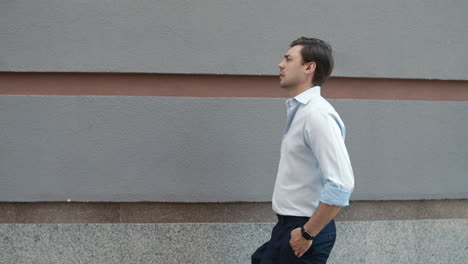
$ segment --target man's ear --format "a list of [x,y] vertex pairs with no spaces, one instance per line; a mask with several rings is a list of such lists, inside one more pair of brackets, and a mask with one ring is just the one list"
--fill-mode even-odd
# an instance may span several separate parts
[[316,68],[316,63],[314,62],[308,62],[307,65],[306,69],[306,73],[314,73]]

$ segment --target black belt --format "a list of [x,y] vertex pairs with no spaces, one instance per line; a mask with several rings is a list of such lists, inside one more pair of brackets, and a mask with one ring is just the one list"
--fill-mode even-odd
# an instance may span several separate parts
[[286,216],[277,214],[278,220],[279,223],[282,224],[297,223],[302,222],[306,222],[308,221],[310,217],[306,217],[292,216]]

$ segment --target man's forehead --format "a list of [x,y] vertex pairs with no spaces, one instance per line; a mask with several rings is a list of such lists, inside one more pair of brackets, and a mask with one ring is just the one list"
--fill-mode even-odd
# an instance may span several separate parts
[[302,49],[302,45],[296,45],[292,47],[286,52],[285,56],[288,56],[295,57],[299,55],[300,55],[300,50]]

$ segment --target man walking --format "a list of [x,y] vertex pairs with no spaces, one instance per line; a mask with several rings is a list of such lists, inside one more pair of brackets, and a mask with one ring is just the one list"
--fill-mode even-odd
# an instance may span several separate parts
[[280,87],[286,89],[290,98],[287,102],[287,121],[281,147],[281,153],[276,181],[272,198],[273,210],[278,214],[278,221],[273,229],[271,239],[255,251],[252,257],[252,264],[326,263],[336,238],[334,218],[342,206],[348,206],[350,196],[354,188],[354,178],[348,154],[344,143],[345,127],[338,113],[320,94],[321,87],[331,74],[334,64],[330,45],[319,39],[302,37],[292,42],[290,48],[278,66],[280,71]]

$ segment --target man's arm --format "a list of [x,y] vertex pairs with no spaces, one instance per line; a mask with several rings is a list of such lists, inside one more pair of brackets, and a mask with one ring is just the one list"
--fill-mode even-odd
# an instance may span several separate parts
[[304,226],[304,229],[312,235],[315,236],[337,215],[341,208],[340,206],[331,205],[320,202],[318,207],[312,216]]
[[[320,202],[318,207],[312,216],[304,226],[305,230],[312,235],[315,236],[337,215],[341,208],[340,206],[331,205],[324,203]],[[301,232],[301,228],[295,228],[291,233],[290,245],[297,257],[301,257],[310,247],[314,241],[309,241],[303,238]]]

